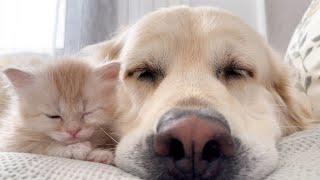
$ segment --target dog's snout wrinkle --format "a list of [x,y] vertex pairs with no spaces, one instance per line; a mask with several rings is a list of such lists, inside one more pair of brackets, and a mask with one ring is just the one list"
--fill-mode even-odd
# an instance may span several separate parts
[[177,121],[181,120],[181,118],[185,116],[192,115],[197,116],[205,120],[212,121],[218,121],[224,125],[230,133],[231,132],[230,127],[228,123],[223,115],[217,111],[213,109],[203,108],[205,109],[188,109],[188,110],[177,108],[173,108],[175,109],[170,110],[161,116],[156,129],[158,133],[161,127],[164,127],[164,124],[168,124],[177,122]]
[[177,106],[180,107],[191,107],[204,108],[204,109],[211,106],[210,105],[208,102],[207,102],[196,97],[191,97],[183,99],[179,101],[178,100]]

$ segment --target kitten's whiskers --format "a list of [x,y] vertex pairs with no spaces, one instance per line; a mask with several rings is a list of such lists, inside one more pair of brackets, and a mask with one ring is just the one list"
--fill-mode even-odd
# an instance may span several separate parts
[[99,127],[105,134],[106,135],[113,141],[117,144],[120,143],[115,139],[101,127]]

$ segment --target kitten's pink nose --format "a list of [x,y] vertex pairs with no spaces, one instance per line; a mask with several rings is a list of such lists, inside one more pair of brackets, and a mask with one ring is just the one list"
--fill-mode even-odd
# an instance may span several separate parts
[[76,138],[77,134],[80,132],[81,128],[77,128],[75,129],[70,129],[65,132],[69,133],[73,138]]

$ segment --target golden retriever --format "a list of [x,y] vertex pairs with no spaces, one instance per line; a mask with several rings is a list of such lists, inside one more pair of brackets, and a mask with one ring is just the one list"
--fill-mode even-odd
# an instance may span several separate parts
[[119,110],[118,128],[121,138],[116,151],[116,165],[126,171],[146,179],[261,179],[277,167],[278,160],[276,144],[280,137],[306,128],[311,118],[310,110],[299,98],[298,92],[293,88],[288,68],[260,36],[246,24],[237,17],[226,11],[209,7],[174,7],[159,10],[151,13],[110,40],[99,44],[89,46],[86,50],[98,58],[117,60],[121,61],[120,83],[118,92]]

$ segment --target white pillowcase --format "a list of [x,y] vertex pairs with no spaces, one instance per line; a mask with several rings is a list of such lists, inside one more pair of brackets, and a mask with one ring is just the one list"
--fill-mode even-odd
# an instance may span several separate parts
[[314,114],[317,118],[320,118],[320,0],[313,0],[309,8],[304,15],[300,23],[297,27],[293,35],[287,51],[286,60],[288,62],[296,69],[297,84],[296,85],[299,89],[307,94],[311,101],[312,106]]

